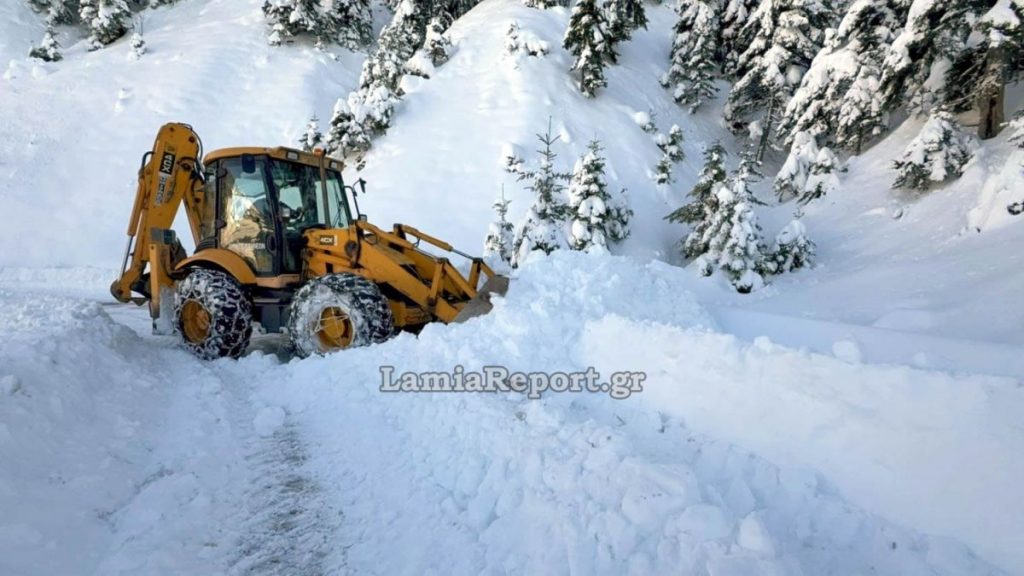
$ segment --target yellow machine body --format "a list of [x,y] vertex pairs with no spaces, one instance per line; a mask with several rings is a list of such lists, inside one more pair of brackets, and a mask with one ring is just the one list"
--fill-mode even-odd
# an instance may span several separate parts
[[[442,241],[407,225],[397,224],[387,232],[353,212],[356,191],[341,181],[342,162],[318,152],[311,153],[284,147],[271,148],[249,147],[229,148],[210,152],[200,163],[201,141],[189,125],[173,123],[161,127],[152,150],[144,156],[128,230],[128,242],[120,277],[111,285],[111,294],[120,302],[148,303],[153,319],[160,319],[162,297],[194,267],[209,268],[230,274],[250,295],[257,319],[270,332],[280,329],[290,295],[312,278],[347,272],[374,282],[387,298],[396,328],[414,330],[430,321],[452,322],[463,319],[491,291],[503,293],[508,283],[479,258],[470,257]],[[316,223],[301,231],[301,241],[284,237],[282,223],[294,210],[284,204],[284,188],[275,191],[271,176],[265,177],[272,202],[274,208],[263,210],[277,221],[265,225],[270,232],[257,241],[252,233],[245,242],[233,244],[226,241],[231,225],[226,202],[240,202],[238,195],[225,199],[234,168],[234,189],[236,193],[242,176],[258,184],[262,172],[305,174],[307,178],[319,174],[317,205],[333,207],[324,213],[337,212],[338,226]],[[183,207],[197,251],[188,258],[171,228],[178,213]],[[454,253],[469,259],[468,275],[463,275],[448,259],[426,251],[424,244],[436,252]]]

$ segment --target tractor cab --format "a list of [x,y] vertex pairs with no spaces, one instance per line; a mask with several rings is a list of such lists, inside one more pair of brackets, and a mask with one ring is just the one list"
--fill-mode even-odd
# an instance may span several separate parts
[[272,277],[298,275],[302,270],[302,251],[304,247],[304,231],[315,228],[333,229],[348,227],[353,218],[346,196],[340,162],[315,154],[284,148],[235,148],[211,152],[205,159],[205,180],[203,209],[198,250],[209,248],[222,248],[239,255],[251,268],[257,277]]

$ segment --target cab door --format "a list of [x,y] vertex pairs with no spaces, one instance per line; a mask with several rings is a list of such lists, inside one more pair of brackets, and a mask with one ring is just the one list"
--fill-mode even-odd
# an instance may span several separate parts
[[269,185],[267,161],[264,157],[244,156],[219,160],[217,169],[218,223],[218,245],[239,255],[250,265],[257,276],[274,276],[278,274],[278,238],[272,191]]

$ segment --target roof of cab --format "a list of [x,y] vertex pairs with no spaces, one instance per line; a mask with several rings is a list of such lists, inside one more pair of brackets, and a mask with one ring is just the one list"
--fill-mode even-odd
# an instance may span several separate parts
[[[265,155],[280,160],[319,167],[321,162],[321,158],[325,157],[324,152],[319,149],[313,152],[309,152],[285,147],[233,147],[215,150],[208,153],[203,160],[204,164],[209,164],[217,160],[238,157],[244,155]],[[344,161],[326,157],[327,168],[341,171],[344,167]]]

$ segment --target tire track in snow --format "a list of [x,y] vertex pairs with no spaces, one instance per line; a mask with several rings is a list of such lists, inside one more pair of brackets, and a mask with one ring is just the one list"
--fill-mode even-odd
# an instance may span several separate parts
[[256,450],[244,457],[254,478],[243,497],[247,517],[243,534],[238,540],[234,557],[230,559],[230,574],[289,575],[293,574],[316,575],[329,573],[325,565],[330,537],[341,523],[342,514],[329,507],[319,483],[306,472],[307,449],[293,424],[287,423],[257,443]]

